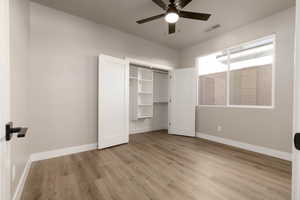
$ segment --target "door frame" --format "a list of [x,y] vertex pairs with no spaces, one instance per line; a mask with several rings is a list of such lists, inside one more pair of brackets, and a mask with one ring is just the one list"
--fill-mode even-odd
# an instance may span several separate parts
[[140,60],[128,57],[125,57],[125,59],[129,64],[129,65],[131,64],[135,65],[142,66],[154,69],[159,69],[167,71],[171,71],[175,69],[174,68],[170,66],[158,64],[149,62],[149,61]]
[[0,86],[1,89],[0,100],[1,105],[0,106],[1,111],[0,114],[0,200],[6,200],[11,199],[11,172],[10,143],[6,141],[5,136],[5,124],[9,122],[10,118],[10,0],[0,0],[0,53]]
[[[300,0],[296,0],[296,13],[295,20],[296,18],[295,25],[295,56],[294,77],[294,105],[293,128],[293,138],[296,133],[300,133]],[[295,200],[299,200],[300,198],[300,152],[295,149],[295,148],[293,144],[293,148],[292,177],[292,199]]]
[[[129,57],[125,57],[125,59],[127,62],[129,67],[131,66],[129,65],[134,65],[146,67],[150,69],[155,69],[167,71],[169,72],[168,76],[175,68],[167,65],[163,65],[150,62],[149,61],[141,60]],[[169,131],[170,117],[170,107],[171,109],[169,102],[168,105],[168,129]],[[169,95],[168,97],[170,100],[170,83],[168,87],[169,91]],[[130,115],[128,118],[128,125],[130,122]],[[130,114],[129,107],[129,103],[128,105],[128,110]],[[130,102],[130,98],[129,100],[128,98],[128,102]],[[129,132],[130,134],[130,129]],[[129,98],[129,96],[127,97]]]

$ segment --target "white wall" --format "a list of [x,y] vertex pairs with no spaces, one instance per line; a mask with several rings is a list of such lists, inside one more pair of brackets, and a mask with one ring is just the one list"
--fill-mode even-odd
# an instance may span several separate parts
[[121,57],[127,56],[132,58],[145,60],[154,63],[172,66],[177,66],[178,62],[178,52],[157,44],[145,40],[132,35],[67,14],[35,3],[30,4],[31,12],[30,35],[31,39],[30,62],[30,93],[31,127],[33,138],[35,143],[32,147],[32,152],[39,152],[85,144],[96,143],[97,137],[97,55],[101,53],[107,54],[112,56]]
[[[10,0],[10,48],[11,79],[11,121],[13,121],[15,126],[23,126],[28,127],[29,125],[28,93],[29,91],[28,87],[29,69],[29,5],[29,0]],[[18,138],[14,137],[11,141],[11,166],[15,165],[16,173],[15,178],[12,183],[12,193],[14,193],[17,185],[23,172],[25,165],[29,158],[30,154],[30,129],[27,138]]]
[[[194,66],[195,57],[212,53],[244,42],[253,40],[267,35],[276,34],[276,74],[275,109],[256,109],[234,108],[206,108],[202,107],[197,109],[197,118],[196,123],[197,131],[203,133],[230,139],[246,143],[252,144],[286,152],[291,152],[292,146],[292,126],[293,92],[293,66],[294,44],[294,37],[295,9],[293,8],[287,10],[240,28],[218,37],[200,44],[182,50],[181,55],[181,66],[186,67]],[[223,126],[223,132],[217,132],[217,125]]]

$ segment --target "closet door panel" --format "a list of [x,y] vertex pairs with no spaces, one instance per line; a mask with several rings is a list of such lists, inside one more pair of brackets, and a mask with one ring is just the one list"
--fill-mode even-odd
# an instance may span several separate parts
[[186,68],[184,69],[173,70],[170,77],[170,97],[169,110],[170,108],[169,117],[169,133],[172,134],[188,136],[195,136],[195,122],[196,96],[196,90],[197,84],[196,73],[195,68]]
[[128,111],[129,105],[128,103],[129,99],[129,70],[128,63],[124,60],[104,55],[99,55],[99,87],[98,102],[99,100],[98,109],[98,145],[99,149],[100,149],[129,142],[129,115]]

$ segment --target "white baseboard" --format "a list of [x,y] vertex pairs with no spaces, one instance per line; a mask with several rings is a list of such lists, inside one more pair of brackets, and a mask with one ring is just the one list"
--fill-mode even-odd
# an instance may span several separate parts
[[73,154],[82,152],[92,150],[97,149],[97,145],[95,142],[94,144],[90,144],[78,146],[71,147],[60,149],[50,151],[35,153],[34,152],[31,156],[31,161],[37,161],[44,160],[57,157]]
[[24,188],[25,183],[30,170],[31,164],[32,162],[30,158],[29,158],[26,164],[22,174],[20,178],[15,192],[13,196],[12,200],[20,200],[21,198],[22,193]]
[[97,144],[86,144],[88,145],[83,145],[79,146],[71,147],[55,150],[45,152],[35,153],[31,154],[31,155],[26,164],[22,174],[21,176],[15,192],[13,196],[12,200],[20,200],[23,190],[26,180],[30,170],[31,164],[32,162],[37,161],[53,158],[66,155],[83,152],[86,151],[97,149]]
[[130,130],[130,136],[132,134],[136,134],[148,132],[152,131],[152,129],[133,129],[135,130]]
[[144,133],[156,131],[167,130],[167,127],[166,129],[162,128],[158,129],[142,129],[134,130],[130,130],[130,135],[142,133]]
[[249,144],[236,141],[219,137],[201,133],[197,132],[196,135],[199,138],[201,138],[216,142],[232,146],[243,149],[251,151],[258,153],[264,154],[269,156],[279,158],[285,160],[291,161],[292,159],[292,154],[287,152],[284,152],[268,148],[254,145]]

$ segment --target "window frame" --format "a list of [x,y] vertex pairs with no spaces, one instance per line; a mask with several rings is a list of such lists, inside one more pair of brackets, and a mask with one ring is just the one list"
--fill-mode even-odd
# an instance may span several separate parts
[[[234,45],[224,49],[224,53],[226,51],[229,57],[227,65],[226,78],[226,91],[225,93],[226,97],[226,101],[224,105],[200,105],[199,102],[199,76],[198,72],[199,68],[198,59],[201,57],[209,56],[210,55],[221,51],[214,51],[208,54],[204,54],[200,56],[199,56],[195,59],[197,75],[197,107],[203,107],[210,108],[208,107],[217,108],[243,108],[264,109],[275,109],[276,83],[276,60],[277,56],[276,52],[277,48],[276,41],[276,33],[261,37],[260,37],[256,39],[245,42],[239,43],[238,45]],[[231,105],[230,102],[230,57],[229,50],[232,49],[245,45],[259,41],[265,39],[272,39],[273,41],[274,48],[273,49],[273,53],[272,74],[272,86],[271,90],[272,90],[271,104],[270,106],[250,105]]]

